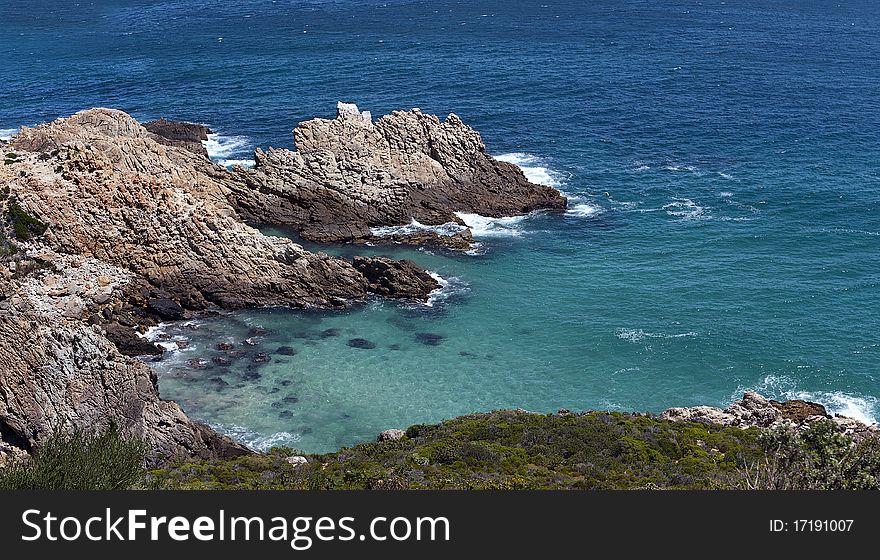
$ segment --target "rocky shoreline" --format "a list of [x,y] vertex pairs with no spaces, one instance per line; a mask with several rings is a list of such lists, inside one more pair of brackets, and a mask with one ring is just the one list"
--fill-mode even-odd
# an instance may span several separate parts
[[232,456],[250,451],[189,418],[175,403],[160,399],[155,374],[135,356],[162,351],[139,336],[160,321],[185,319],[199,313],[259,306],[345,308],[375,296],[425,301],[440,284],[413,262],[358,256],[352,261],[307,251],[290,240],[262,235],[253,225],[289,226],[309,240],[362,242],[374,238],[371,228],[404,225],[416,220],[431,225],[454,223],[461,229],[453,236],[394,236],[392,241],[469,248],[471,237],[456,211],[501,216],[565,207],[566,199],[553,189],[529,183],[518,168],[488,157],[478,133],[451,115],[444,121],[417,111],[397,112],[373,122],[350,105],[340,104],[336,119],[303,122],[294,133],[298,151],[280,150],[257,151],[255,169],[226,169],[210,161],[202,143],[212,131],[201,125],[161,120],[143,126],[121,110],[92,109],[33,128],[23,127],[3,148],[5,155],[0,171],[2,231],[0,239],[0,405],[0,456],[12,457],[37,451],[53,432],[75,427],[101,430],[113,425],[148,443],[150,463],[160,464],[186,457],[209,458]]

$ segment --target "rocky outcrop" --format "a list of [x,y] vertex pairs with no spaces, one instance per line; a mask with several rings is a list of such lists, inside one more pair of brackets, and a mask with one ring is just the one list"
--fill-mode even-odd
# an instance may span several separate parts
[[296,151],[282,149],[256,150],[254,170],[236,170],[245,188],[235,190],[232,199],[241,214],[256,223],[282,224],[293,228],[305,239],[323,242],[354,241],[374,238],[372,227],[408,225],[414,220],[427,225],[454,223],[465,226],[455,212],[475,213],[491,217],[521,215],[537,209],[560,209],[566,207],[566,199],[555,189],[530,183],[517,166],[489,157],[479,134],[451,113],[444,121],[416,110],[394,112],[375,121],[351,104],[339,104],[336,119],[316,119],[301,123],[294,131]]
[[381,432],[377,437],[378,442],[390,441],[394,441],[402,439],[405,435],[405,431],[398,429],[389,429]]
[[208,159],[209,154],[203,142],[208,140],[208,135],[213,132],[204,125],[192,123],[172,121],[162,118],[143,124],[144,128],[153,134],[153,139],[162,144],[184,148]]
[[857,440],[866,437],[880,438],[880,426],[870,425],[848,417],[837,415],[832,418],[821,404],[800,400],[793,400],[782,402],[770,400],[754,392],[746,392],[741,400],[736,401],[724,409],[706,406],[675,408],[668,409],[661,414],[661,418],[673,421],[694,422],[724,426],[768,428],[785,425],[799,428],[821,419],[832,419],[840,431],[852,436]]
[[433,277],[420,268],[417,264],[410,260],[396,261],[383,257],[365,257],[355,256],[354,261],[354,267],[368,280],[368,288],[371,293],[387,297],[423,300],[427,298],[432,291],[440,287],[439,282]]
[[122,356],[97,326],[89,326],[77,320],[65,317],[59,310],[37,309],[27,294],[22,291],[0,303],[0,354],[3,358],[3,366],[0,370],[0,434],[6,448],[14,448],[19,456],[39,448],[54,431],[77,427],[101,432],[113,424],[132,436],[144,439],[150,450],[149,460],[155,464],[186,457],[214,458],[249,453],[243,447],[190,420],[175,403],[159,399],[155,378],[147,365],[134,359]]
[[42,241],[57,252],[91,257],[133,271],[162,293],[149,298],[169,298],[189,309],[201,309],[212,303],[227,308],[255,305],[292,305],[337,306],[367,295],[366,281],[348,262],[321,254],[312,254],[287,239],[265,236],[243,223],[227,200],[231,176],[220,167],[188,151],[158,144],[133,118],[119,111],[98,108],[36,128],[24,128],[14,140],[16,148],[40,151],[28,154],[9,179],[10,192],[26,210],[50,226]]

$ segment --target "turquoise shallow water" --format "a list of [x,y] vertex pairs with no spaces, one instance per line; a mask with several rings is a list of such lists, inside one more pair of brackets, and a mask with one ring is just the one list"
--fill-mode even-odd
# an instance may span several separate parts
[[[70,11],[60,3],[6,2],[0,28],[0,53],[9,62],[0,69],[0,130],[39,122],[97,104],[124,108],[142,120],[162,116],[206,122],[219,131],[209,147],[216,160],[248,160],[253,146],[290,146],[290,130],[300,119],[331,115],[338,98],[358,103],[375,114],[414,106],[443,115],[453,110],[482,133],[489,150],[521,165],[535,180],[556,185],[572,196],[572,209],[564,215],[534,215],[519,221],[482,224],[480,255],[452,255],[377,246],[372,252],[413,259],[451,282],[430,307],[375,301],[342,314],[260,310],[199,320],[198,328],[170,325],[166,335],[189,340],[189,346],[155,363],[163,396],[179,400],[190,414],[221,427],[259,447],[283,442],[313,452],[372,439],[378,431],[495,407],[660,410],[670,405],[727,404],[748,388],[775,398],[814,398],[834,410],[872,420],[880,411],[880,94],[880,14],[871,2],[569,2],[279,2],[246,0],[220,7],[204,2],[91,2]],[[228,366],[213,365],[216,344],[228,340],[251,354]],[[351,348],[353,338],[370,340],[376,348]],[[322,247],[347,256],[365,248]],[[252,364],[259,351],[271,355],[268,364]],[[192,359],[206,360],[212,369],[192,369]],[[429,346],[418,333],[443,336]],[[276,352],[281,345],[293,348],[295,356]]]

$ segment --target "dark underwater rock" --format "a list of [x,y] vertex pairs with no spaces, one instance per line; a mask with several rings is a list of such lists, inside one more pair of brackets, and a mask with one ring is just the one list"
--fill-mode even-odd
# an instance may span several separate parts
[[366,339],[360,338],[353,338],[348,341],[347,345],[353,348],[366,349],[374,349],[377,345],[373,342]]
[[445,338],[445,336],[439,334],[433,333],[419,332],[414,335],[415,340],[425,345],[432,346],[436,346],[440,345]]

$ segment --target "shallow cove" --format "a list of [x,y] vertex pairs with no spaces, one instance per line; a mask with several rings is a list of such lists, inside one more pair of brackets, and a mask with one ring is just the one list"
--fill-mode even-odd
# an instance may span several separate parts
[[[187,413],[259,449],[285,444],[310,452],[328,451],[373,439],[380,430],[500,408],[521,408],[537,411],[603,409],[659,411],[669,406],[728,403],[745,389],[756,389],[772,398],[807,398],[825,403],[831,410],[873,420],[876,405],[869,376],[863,385],[853,371],[867,372],[874,360],[868,334],[854,333],[845,352],[838,339],[821,337],[822,329],[842,329],[845,310],[827,313],[846,292],[844,279],[839,290],[810,289],[797,273],[788,285],[777,285],[778,271],[762,260],[738,255],[737,246],[747,247],[757,235],[772,235],[773,226],[767,212],[746,193],[718,192],[705,207],[647,192],[638,203],[575,192],[568,213],[534,214],[523,218],[480,221],[475,255],[388,246],[306,246],[341,256],[377,254],[413,259],[448,282],[426,305],[377,300],[344,312],[271,309],[238,312],[165,327],[165,338],[187,340],[185,349],[170,352],[153,365],[159,375],[162,396],[179,401]],[[807,328],[793,322],[782,296],[799,284],[798,312],[828,318]],[[554,173],[535,159],[509,155],[538,181],[540,172]],[[666,245],[659,251],[647,231],[665,234]],[[287,236],[283,230],[265,229],[265,234]],[[217,349],[220,343],[234,344],[232,352]]]

